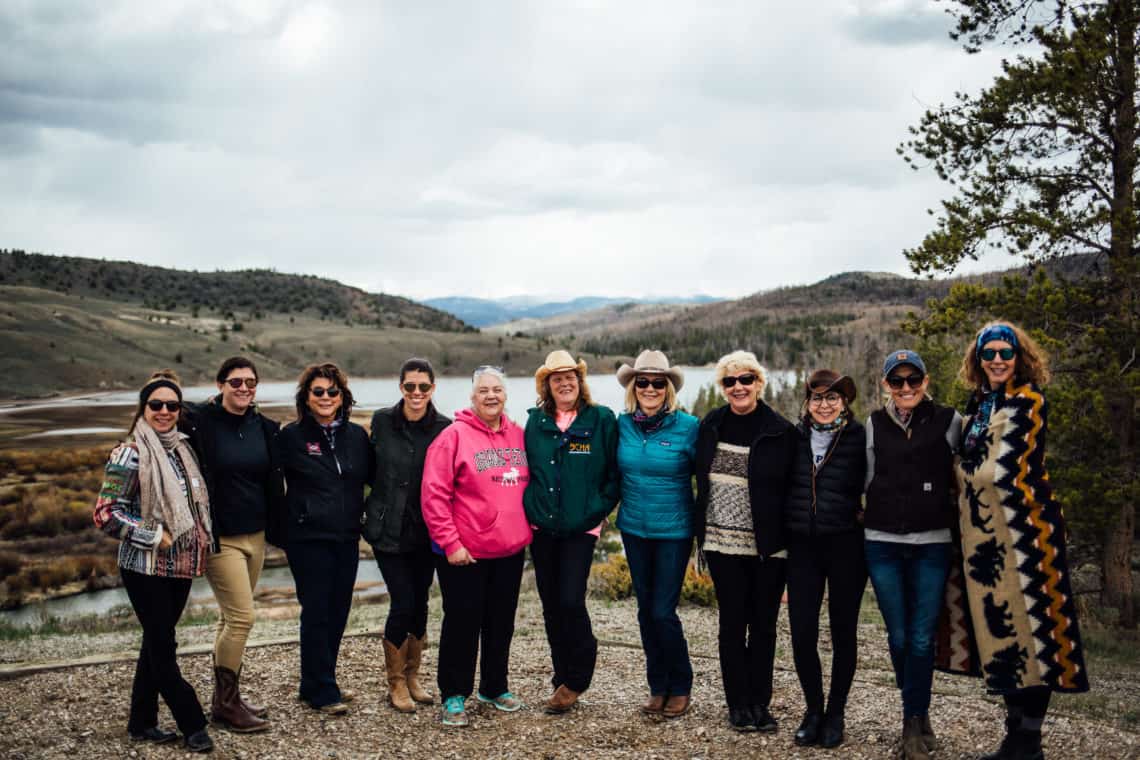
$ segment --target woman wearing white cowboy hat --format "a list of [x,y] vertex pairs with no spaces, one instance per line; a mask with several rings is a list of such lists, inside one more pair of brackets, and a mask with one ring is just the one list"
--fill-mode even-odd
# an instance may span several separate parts
[[619,418],[618,466],[621,476],[622,502],[617,519],[638,603],[638,617],[651,697],[641,708],[644,713],[672,718],[682,716],[690,707],[692,672],[685,636],[676,609],[692,548],[694,502],[691,484],[699,423],[697,418],[678,409],[676,394],[683,384],[683,374],[661,351],[643,350],[632,367],[625,364],[616,371],[618,382],[626,388],[626,411]]
[[611,409],[593,403],[586,380],[587,364],[581,360],[575,362],[567,350],[552,351],[535,373],[537,406],[529,410],[525,438],[531,478],[524,494],[524,508],[534,530],[531,552],[552,660],[554,692],[544,707],[551,714],[567,713],[590,684],[596,661],[597,647],[585,601],[587,583],[601,521],[615,508],[621,491],[616,464],[617,424]]

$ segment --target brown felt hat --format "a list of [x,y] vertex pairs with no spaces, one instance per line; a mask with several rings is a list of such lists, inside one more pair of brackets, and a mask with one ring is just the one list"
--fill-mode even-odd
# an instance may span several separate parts
[[830,369],[820,369],[813,372],[807,379],[805,389],[805,397],[809,397],[813,392],[817,393],[829,390],[834,390],[844,396],[846,403],[849,404],[857,398],[857,388],[855,382],[848,376],[840,374]]

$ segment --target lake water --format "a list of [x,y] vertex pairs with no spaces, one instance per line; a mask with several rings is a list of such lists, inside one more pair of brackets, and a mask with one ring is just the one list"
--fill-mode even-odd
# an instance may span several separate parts
[[[137,398],[137,391],[118,391],[90,394],[51,401],[0,405],[0,436],[8,437],[8,445],[19,445],[20,440],[39,445],[87,445],[121,436],[130,420]],[[0,619],[12,625],[35,625],[50,617],[64,618],[86,614],[99,614],[129,602],[122,588],[91,592],[1,612]],[[358,409],[369,411],[394,404],[399,398],[398,378],[349,378]],[[265,382],[258,387],[257,400],[270,416],[279,419],[290,419],[296,384],[285,382]],[[438,409],[451,416],[458,410],[469,406],[470,377],[438,377],[434,400]],[[534,377],[509,377],[507,383],[507,413],[518,423],[525,424],[526,410],[535,403]],[[588,377],[593,400],[620,413],[624,403],[624,390],[612,374]],[[713,380],[714,368],[710,367],[684,367],[685,381],[679,395],[682,404],[692,407],[700,389]],[[265,569],[259,586],[293,586],[287,567]],[[216,386],[192,386],[184,389],[185,399],[192,401],[203,401],[217,393]],[[361,560],[358,580],[382,581],[374,561]],[[776,389],[796,381],[794,371],[771,372],[769,383]],[[197,579],[193,585],[192,598],[208,601],[212,594],[204,579]]]

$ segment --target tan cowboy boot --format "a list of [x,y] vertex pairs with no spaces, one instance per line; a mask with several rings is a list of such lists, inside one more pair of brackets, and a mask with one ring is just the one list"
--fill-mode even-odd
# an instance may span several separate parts
[[418,674],[421,663],[423,651],[426,645],[426,636],[419,637],[409,634],[406,640],[408,651],[405,670],[406,681],[409,694],[414,701],[425,704],[434,704],[434,697],[423,688],[418,679]]
[[407,713],[415,712],[415,705],[409,694],[405,673],[410,637],[398,648],[385,638],[383,642],[383,646],[389,693],[388,698],[391,705],[400,712]]

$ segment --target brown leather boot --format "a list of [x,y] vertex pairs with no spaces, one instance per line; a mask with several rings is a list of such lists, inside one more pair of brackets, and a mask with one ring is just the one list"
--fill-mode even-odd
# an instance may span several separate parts
[[905,719],[904,723],[901,750],[902,760],[931,760],[928,750],[922,738],[922,716],[912,716]]
[[263,719],[268,718],[268,707],[249,702],[240,692],[240,682],[243,666],[239,668],[237,673],[239,682],[239,699],[242,705],[247,711],[256,716]]
[[215,680],[215,688],[212,701],[211,721],[217,725],[239,733],[252,733],[268,729],[271,724],[251,713],[241,704],[237,674],[228,668],[218,666],[214,668]]
[[387,639],[383,639],[383,646],[389,693],[388,698],[391,705],[400,712],[407,713],[415,712],[415,705],[409,693],[405,673],[410,637],[398,648]]
[[414,701],[424,704],[434,704],[434,699],[431,693],[423,688],[418,679],[418,673],[421,663],[423,651],[426,645],[426,636],[419,637],[409,634],[406,640],[408,649],[405,671],[406,683],[409,694]]

